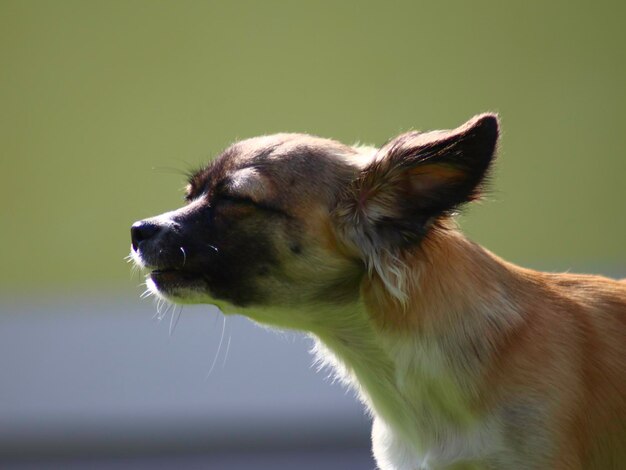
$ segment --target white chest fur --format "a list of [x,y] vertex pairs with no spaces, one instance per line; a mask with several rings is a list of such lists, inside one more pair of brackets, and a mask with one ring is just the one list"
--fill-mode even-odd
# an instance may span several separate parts
[[496,454],[500,453],[500,433],[495,420],[484,423],[478,423],[471,429],[460,431],[451,427],[446,430],[439,426],[443,433],[437,439],[438,443],[433,443],[429,446],[425,446],[411,442],[399,433],[380,418],[375,418],[372,431],[373,451],[380,470],[440,470],[452,468],[457,468],[456,465],[465,464],[474,466],[461,468],[481,469],[487,460],[495,460]]
[[464,361],[459,361],[435,342],[394,337],[383,339],[385,347],[392,357],[395,365],[395,379],[398,391],[402,396],[406,414],[414,425],[410,435],[406,435],[403,429],[381,416],[376,419],[373,430],[374,452],[381,468],[387,468],[407,470],[422,469],[426,470],[444,468],[459,462],[479,462],[499,452],[502,446],[501,437],[502,433],[497,418],[491,415],[479,415],[471,409],[471,400],[474,392],[472,383],[463,369],[475,365]]
[[502,451],[502,429],[497,418],[493,416],[479,416],[472,412],[469,403],[472,392],[471,384],[463,381],[448,355],[443,353],[439,346],[413,340],[393,338],[383,339],[378,337],[380,349],[373,351],[370,344],[368,352],[386,356],[386,360],[369,361],[365,364],[359,364],[358,352],[352,355],[335,354],[322,345],[317,348],[318,357],[333,366],[342,379],[356,388],[374,416],[372,435],[374,456],[381,470],[430,470],[451,468],[461,462],[474,462],[480,468],[480,462]]

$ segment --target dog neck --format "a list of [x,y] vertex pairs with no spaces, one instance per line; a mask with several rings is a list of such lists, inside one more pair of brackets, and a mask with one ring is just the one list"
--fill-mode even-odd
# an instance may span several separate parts
[[362,286],[362,296],[369,316],[374,323],[376,330],[394,335],[415,337],[452,336],[457,340],[460,333],[469,334],[473,331],[484,333],[484,328],[493,328],[494,324],[506,323],[515,316],[516,306],[510,302],[519,296],[512,294],[511,290],[520,291],[520,286],[524,286],[522,269],[504,261],[470,240],[454,228],[434,229],[423,241],[420,247],[406,253],[400,261],[404,271],[406,300],[402,303],[387,292],[383,283],[378,276],[366,279]]
[[[521,270],[501,260],[452,229],[434,231],[418,249],[406,254],[402,262],[406,268],[408,301],[404,306],[386,290],[384,282],[375,275],[363,282],[360,301],[340,322],[314,332],[319,341],[317,351],[321,360],[332,365],[342,379],[356,387],[362,399],[376,415],[401,432],[411,442],[435,441],[451,427],[458,430],[468,429],[478,416],[480,405],[477,398],[484,395],[479,377],[488,365],[501,339],[521,323],[520,310],[513,300],[524,293],[510,291],[520,289]],[[430,429],[432,436],[423,436],[423,429]]]

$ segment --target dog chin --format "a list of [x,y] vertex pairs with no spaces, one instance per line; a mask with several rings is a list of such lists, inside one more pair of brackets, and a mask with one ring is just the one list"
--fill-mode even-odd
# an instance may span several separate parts
[[154,281],[156,276],[152,272],[146,279],[146,286],[155,296],[173,303],[180,304],[203,304],[214,305],[224,312],[224,309],[228,310],[228,306],[223,302],[217,300],[208,294],[205,286],[198,284],[183,285],[179,283],[173,284],[165,284],[162,279]]

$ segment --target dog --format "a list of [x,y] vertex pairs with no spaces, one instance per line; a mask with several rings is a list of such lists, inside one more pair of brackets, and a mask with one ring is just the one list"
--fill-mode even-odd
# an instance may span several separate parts
[[227,148],[217,159],[190,175],[184,207],[133,224],[131,255],[139,266],[148,270],[147,285],[158,297],[177,303],[216,304],[225,314],[240,313],[263,324],[309,332],[316,340],[316,354],[356,391],[373,416],[372,438],[374,459],[382,470],[451,469],[626,469],[626,282],[596,276],[537,272],[508,263],[460,234],[452,218],[462,205],[480,198],[497,150],[500,122],[495,114],[481,114],[453,130],[402,133],[379,148],[347,146],[336,141],[303,134],[279,134],[243,140]]

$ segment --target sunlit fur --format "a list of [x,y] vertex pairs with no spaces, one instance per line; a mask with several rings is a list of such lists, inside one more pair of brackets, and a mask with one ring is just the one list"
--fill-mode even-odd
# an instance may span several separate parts
[[[617,470],[626,467],[626,283],[597,276],[543,273],[514,266],[467,239],[457,228],[451,215],[457,204],[476,198],[494,151],[496,117],[483,114],[453,131],[402,135],[377,151],[368,148],[349,150],[331,142],[293,134],[241,142],[223,155],[239,163],[232,171],[255,164],[256,146],[281,150],[263,170],[264,185],[254,181],[256,171],[238,172],[236,182],[259,198],[280,194],[279,203],[298,224],[302,253],[296,255],[288,250],[289,233],[277,223],[273,240],[278,259],[277,275],[259,278],[258,284],[267,295],[263,305],[236,306],[211,294],[210,285],[194,284],[163,292],[150,280],[147,285],[158,295],[179,303],[212,303],[227,313],[241,313],[261,323],[309,332],[316,341],[315,354],[319,362],[333,367],[339,379],[354,389],[373,417],[373,452],[380,470],[490,469],[509,470]],[[293,173],[299,177],[297,191],[283,185],[292,169],[289,157],[304,146],[312,147],[337,176],[330,188],[312,174]],[[323,290],[341,277],[358,282],[343,284],[348,294],[336,299]],[[195,193],[191,205],[164,215],[165,225],[203,203]],[[432,211],[430,205],[448,198],[449,204]],[[133,256],[141,266],[151,267],[137,252]],[[204,182],[200,173],[192,182],[198,186]],[[184,246],[188,263],[195,254]],[[473,144],[481,136],[494,142]],[[416,200],[417,206],[408,205],[407,198]],[[336,152],[336,163],[326,155]]]

